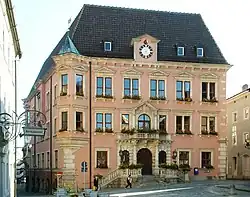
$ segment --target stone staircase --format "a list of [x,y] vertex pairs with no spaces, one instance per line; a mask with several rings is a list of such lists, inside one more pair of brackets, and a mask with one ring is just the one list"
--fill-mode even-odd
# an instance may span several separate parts
[[113,171],[112,171],[102,178],[99,183],[101,188],[106,188],[104,187],[113,188],[117,188],[125,186],[126,182],[126,179],[129,174],[131,174],[133,181],[137,182],[138,178],[141,177],[141,169],[117,169]]

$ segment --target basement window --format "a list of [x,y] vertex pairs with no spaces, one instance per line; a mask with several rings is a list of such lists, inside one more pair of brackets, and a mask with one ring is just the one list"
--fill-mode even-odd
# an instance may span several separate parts
[[197,51],[197,57],[203,57],[203,48],[197,48],[196,53]]
[[104,51],[111,51],[112,49],[112,43],[110,42],[104,42]]

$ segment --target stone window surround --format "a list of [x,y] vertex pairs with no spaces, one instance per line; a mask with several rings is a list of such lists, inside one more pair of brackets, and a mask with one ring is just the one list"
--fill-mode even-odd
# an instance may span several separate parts
[[95,148],[95,163],[93,164],[95,164],[94,168],[96,169],[97,165],[97,152],[100,151],[107,151],[107,167],[110,168],[110,149],[108,148]]
[[177,125],[176,124],[177,116],[182,116],[183,117],[182,120],[182,128],[184,132],[184,116],[190,116],[190,128],[189,128],[192,133],[192,122],[193,118],[192,117],[192,113],[188,113],[182,112],[184,113],[175,113],[174,116],[175,116],[174,119],[175,123],[174,121],[174,132],[175,130],[174,134],[176,131]]
[[53,159],[52,167],[56,168],[55,161],[56,163],[55,156],[55,155],[56,150],[58,155],[56,156],[58,156],[57,159],[58,164],[57,162],[57,168],[59,168],[59,150],[58,149],[54,149],[53,152],[53,156],[54,154]]
[[138,93],[140,97],[141,95],[141,86],[140,88],[141,84],[141,76],[139,75],[123,75],[122,80],[122,99],[124,96],[124,80],[125,78],[129,78],[131,80],[130,89],[131,97],[132,95],[132,79],[138,79]]
[[[204,82],[211,83],[215,83],[215,98],[218,99],[218,80],[216,79],[209,79],[201,78],[200,83],[200,101],[202,101],[202,83]],[[209,85],[208,88],[208,97],[210,100],[209,95]]]
[[200,160],[199,165],[201,169],[202,167],[202,152],[210,152],[211,154],[211,164],[213,167],[214,163],[214,150],[212,149],[200,149],[199,152],[199,156]]
[[[237,111],[233,111],[232,114],[232,122],[235,123],[238,121],[238,112]],[[234,114],[236,114],[236,122],[234,119]]]
[[177,149],[177,159],[176,157],[178,166],[179,164],[179,153],[182,152],[189,152],[189,164],[191,167],[191,160],[192,162],[191,158],[192,160],[192,154],[191,156],[192,152],[192,149]]
[[[232,141],[232,145],[235,146],[237,145],[237,130],[236,126],[232,126],[232,136],[231,137]],[[236,141],[235,145],[233,142],[233,138],[234,136],[236,140],[234,141]],[[234,128],[235,128],[235,129],[234,130]]]
[[81,75],[82,77],[83,92],[84,96],[85,95],[86,89],[86,78],[85,73],[80,73],[76,72],[78,73],[74,73],[74,94],[76,94],[76,77],[77,75]]
[[183,76],[179,75],[181,76],[176,75],[178,76],[174,77],[175,78],[174,83],[175,83],[174,86],[174,95],[175,93],[174,98],[176,101],[177,95],[176,93],[177,87],[176,85],[177,81],[189,81],[190,83],[190,98],[192,98],[193,81],[193,76],[189,75],[191,76]]
[[48,91],[50,90],[46,91],[46,111],[50,110],[50,91]]
[[[107,77],[111,78],[112,82],[112,88],[111,86],[112,96],[116,95],[115,94],[114,81],[114,73],[111,73],[111,71],[109,72],[108,70],[108,73],[100,73],[97,71],[95,72],[94,81],[94,95],[96,95],[97,85],[97,77],[101,77],[104,79],[103,82],[103,93],[105,93],[105,80],[104,78]],[[85,86],[87,85],[84,85],[84,91],[86,87]]]
[[[50,151],[47,151],[46,154],[46,167],[49,168],[50,166]],[[49,159],[48,157],[49,155]]]
[[70,79],[69,75],[70,77],[70,73],[66,72],[60,72],[59,75],[60,77],[59,78],[60,92],[61,94],[62,90],[62,77],[63,75],[67,75],[67,81],[68,79],[67,83],[68,81],[67,86],[68,86],[67,89],[67,95],[69,95],[71,85],[70,82],[69,77]]
[[111,83],[112,88],[111,86],[112,95],[110,96],[114,96],[114,78],[112,75],[104,74],[100,75],[102,76],[96,75],[95,77],[95,81],[94,85],[95,83],[94,95],[96,95],[97,87],[97,78],[103,78],[103,95],[105,95],[105,78],[111,78],[112,84]]
[[73,130],[76,130],[76,112],[82,112],[82,126],[85,131],[86,125],[86,115],[84,110],[80,109],[75,109],[74,112],[73,116],[74,116],[73,120],[74,120]]
[[[249,119],[249,111],[249,107],[245,107],[244,109],[243,107],[243,119],[245,120]],[[245,118],[246,113],[247,110],[248,116],[246,117]]]
[[67,118],[67,130],[70,130],[69,125],[70,127],[69,122],[69,116],[70,118],[69,114],[70,116],[69,109],[67,108],[60,108],[59,111],[60,116],[59,117],[59,129],[58,127],[59,130],[62,129],[62,112],[67,112],[68,113]]
[[177,81],[181,81],[182,83],[182,95],[184,99],[185,97],[185,87],[184,82],[190,82],[190,98],[192,98],[192,91],[193,85],[192,87],[193,84],[191,79],[189,78],[176,78],[175,83],[175,98],[174,98],[176,101],[177,97],[177,84],[176,86]]
[[53,99],[52,100],[54,99],[54,103],[55,105],[55,101],[58,95],[58,85],[56,82],[53,86],[53,92],[52,90],[53,94],[52,92]]
[[[45,156],[45,152],[41,152],[40,155],[41,153],[41,168],[45,168]],[[42,160],[43,158],[44,160],[44,161]],[[44,159],[43,157],[44,155]]]
[[151,80],[156,80],[157,82],[157,86],[156,93],[157,91],[157,96],[159,96],[158,93],[158,81],[160,80],[164,81],[164,89],[165,93],[164,95],[166,99],[167,97],[167,82],[166,77],[158,76],[149,76],[149,97],[151,97]]
[[215,132],[218,132],[218,121],[217,120],[218,118],[216,114],[206,113],[201,113],[200,116],[200,132],[201,134],[202,126],[202,116],[204,116],[208,118],[207,123],[208,133],[210,129],[209,126],[209,117],[215,117]]
[[56,135],[57,131],[57,130],[61,129],[58,127],[58,118],[56,115],[53,119],[53,124],[52,122],[53,130],[53,135]]
[[111,125],[111,127],[114,131],[114,112],[112,111],[96,111],[94,114],[94,121],[95,119],[94,124],[95,124],[94,128],[97,129],[96,127],[96,123],[97,119],[96,120],[96,115],[99,113],[103,114],[103,130],[105,130],[105,114],[108,113],[112,114],[112,118],[111,122],[112,120]]
[[246,137],[244,136],[248,136],[248,140],[249,138],[249,132],[244,132],[243,135],[243,144],[245,144]]

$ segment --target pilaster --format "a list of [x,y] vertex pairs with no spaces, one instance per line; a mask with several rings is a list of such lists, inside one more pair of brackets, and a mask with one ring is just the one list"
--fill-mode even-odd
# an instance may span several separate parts
[[218,175],[220,179],[226,179],[226,175],[227,161],[227,139],[223,138],[219,139],[219,148],[218,165],[219,173]]

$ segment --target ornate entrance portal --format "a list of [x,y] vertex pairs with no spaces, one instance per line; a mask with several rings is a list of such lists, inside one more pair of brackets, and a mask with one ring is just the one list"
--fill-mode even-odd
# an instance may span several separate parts
[[144,148],[140,149],[137,153],[137,164],[141,164],[143,165],[142,170],[142,175],[152,175],[152,154],[150,150],[146,148]]

